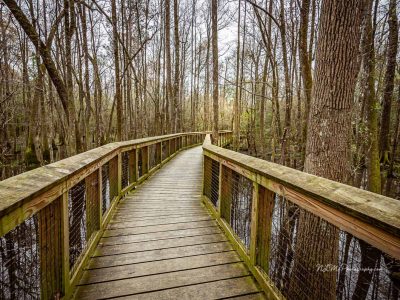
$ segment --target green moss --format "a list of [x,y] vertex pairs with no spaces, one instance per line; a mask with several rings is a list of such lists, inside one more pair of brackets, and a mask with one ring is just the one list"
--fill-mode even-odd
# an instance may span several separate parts
[[34,144],[32,143],[27,146],[25,150],[25,161],[28,170],[38,167],[40,164],[39,160],[37,158]]

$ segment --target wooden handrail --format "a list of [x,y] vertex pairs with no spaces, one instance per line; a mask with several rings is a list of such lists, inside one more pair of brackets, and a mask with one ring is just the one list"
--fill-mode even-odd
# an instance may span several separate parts
[[[272,209],[275,195],[281,196],[301,209],[314,215],[389,255],[395,259],[400,259],[400,201],[293,169],[226,149],[212,144],[210,136],[207,135],[203,144],[203,154],[206,160],[219,165],[218,176],[214,175],[211,179],[204,179],[204,184],[209,184],[213,180],[217,180],[218,190],[218,200],[212,199],[204,193],[203,201],[231,239],[244,260],[267,293],[274,298],[278,298],[282,296],[276,288],[271,288],[272,284],[265,271],[256,264],[259,247],[257,237],[260,233],[260,222],[267,218],[270,224],[272,216],[261,216],[261,221],[259,213],[260,206],[270,201],[272,207],[264,207],[264,214]],[[253,192],[251,220],[251,238],[249,250],[240,240],[227,219],[229,215],[222,217],[223,210],[231,204],[228,199],[231,195],[226,196],[226,190],[232,189],[229,185],[231,172],[248,179],[253,183]],[[211,167],[205,164],[204,175],[210,177]],[[271,227],[261,229],[268,231],[267,235],[271,235]],[[204,186],[204,191],[209,191],[210,187]]]
[[[40,275],[37,279],[34,274],[30,275],[44,299],[69,298],[75,285],[79,280],[85,266],[110,219],[118,202],[123,196],[153,173],[181,150],[202,143],[206,133],[198,132],[189,132],[139,139],[130,141],[111,143],[10,178],[0,182],[0,246],[11,242],[18,246],[20,235],[13,232],[23,223],[23,230],[31,229],[32,233],[26,231],[25,235],[33,234],[30,238],[34,240],[34,245],[23,251],[32,251],[41,256],[33,262]],[[106,189],[109,193],[109,202],[103,210],[102,188],[103,169],[106,165],[108,179]],[[14,260],[18,261],[18,253],[11,252],[6,260],[0,258],[4,270],[11,266],[9,261]],[[78,197],[82,212],[73,212],[74,199]],[[78,241],[71,240],[70,235],[71,230],[78,231]],[[82,225],[85,229],[84,237],[81,236]],[[125,185],[121,186],[123,176]],[[1,273],[0,276],[9,276]]]
[[[21,207],[28,202],[40,197],[42,201],[51,202],[51,198],[54,199],[77,182],[77,181],[102,165],[120,152],[128,151],[136,147],[143,147],[160,142],[169,140],[175,137],[180,137],[198,133],[180,133],[175,134],[145,138],[129,141],[109,143],[105,145],[41,167],[20,174],[9,178],[0,182],[0,193],[1,197],[0,204],[0,219],[14,210]],[[32,215],[37,210],[33,206],[29,211],[23,213]],[[0,236],[4,235],[7,231],[0,225]],[[58,192],[51,190],[55,187],[57,187]],[[42,196],[47,192],[49,195]]]

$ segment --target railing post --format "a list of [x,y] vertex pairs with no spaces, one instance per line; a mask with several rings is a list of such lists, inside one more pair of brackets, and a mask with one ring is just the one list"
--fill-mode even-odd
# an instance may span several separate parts
[[259,196],[259,187],[258,183],[254,182],[253,183],[252,203],[251,222],[251,228],[250,249],[250,261],[252,265],[256,265],[257,245],[258,223],[259,218],[258,214]]
[[100,198],[99,195],[102,193],[99,193],[98,187],[100,180],[99,176],[99,172],[95,171],[89,175],[85,178],[86,208],[86,228],[87,240],[89,240],[94,233],[100,229],[99,211],[99,204],[98,202]]
[[220,209],[220,216],[229,224],[230,224],[230,220],[231,200],[231,195],[232,191],[231,187],[232,181],[232,170],[222,165],[220,174],[221,178],[220,185],[221,185],[220,204],[219,203]]
[[53,298],[58,294],[62,293],[62,248],[61,229],[62,197],[59,197],[51,203],[40,210],[37,216],[38,225],[39,247],[40,275],[41,299],[49,299]]
[[62,284],[63,288],[62,288],[65,298],[69,298],[71,294],[70,277],[69,252],[69,226],[68,203],[68,191],[66,191],[62,194],[61,203],[61,232],[62,254]]
[[[264,271],[268,272],[269,265],[270,243],[272,227],[272,216],[275,200],[275,193],[267,189],[260,185],[258,185],[257,198],[258,198],[257,205],[257,212],[255,228],[256,233],[254,238],[255,242],[254,262],[251,262],[256,264],[261,267]],[[253,229],[253,223],[252,225],[252,231]]]

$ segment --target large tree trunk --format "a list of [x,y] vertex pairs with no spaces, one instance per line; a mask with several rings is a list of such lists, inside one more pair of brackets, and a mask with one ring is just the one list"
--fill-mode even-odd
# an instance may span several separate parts
[[396,65],[396,58],[398,47],[398,21],[396,9],[396,0],[390,0],[389,9],[389,21],[388,19],[389,29],[388,43],[387,54],[387,60],[385,76],[385,86],[383,100],[383,106],[381,122],[380,143],[380,150],[383,162],[386,163],[388,162],[388,155],[390,151],[389,142],[390,144],[390,137],[389,133],[391,112],[392,101],[394,85],[394,80]]
[[218,67],[219,69],[218,56],[218,0],[212,0],[211,14],[212,22],[212,46],[213,68],[213,128],[212,132],[214,141],[218,141],[219,117],[219,90],[218,81],[219,83],[218,76],[219,72]]
[[181,129],[180,110],[179,112],[180,95],[179,91],[180,81],[180,53],[179,49],[180,45],[179,38],[179,18],[178,13],[179,9],[178,0],[174,0],[174,36],[175,58],[175,62],[174,85],[174,122],[172,127],[174,132],[179,132]]
[[367,187],[370,192],[381,193],[381,182],[379,156],[378,133],[378,105],[375,92],[375,58],[374,35],[371,12],[373,0],[366,0],[367,3],[365,13],[365,19],[363,39],[362,43],[363,59],[363,68],[365,81],[365,85],[363,101],[365,102],[367,119],[367,169],[368,180],[367,181]]
[[113,41],[113,49],[115,69],[115,98],[117,113],[117,140],[120,141],[123,139],[123,109],[122,105],[121,82],[120,73],[119,52],[119,48],[118,33],[117,22],[118,24],[117,15],[116,0],[112,0],[111,4],[112,14]]
[[44,42],[40,38],[37,32],[27,18],[21,9],[14,0],[4,0],[3,2],[5,3],[19,24],[23,29],[35,47],[37,52],[39,53],[43,60],[43,62],[56,89],[60,98],[64,111],[68,120],[68,96],[66,87],[62,78],[56,67],[56,66],[51,56],[50,50]]
[[289,74],[288,55],[286,39],[286,24],[285,16],[284,1],[280,0],[280,26],[279,26],[281,37],[282,53],[284,70],[285,90],[285,113],[284,128],[283,135],[280,137],[282,146],[281,151],[281,164],[285,165],[289,165],[290,161],[290,153],[289,155],[291,132],[291,118],[292,96],[292,90],[290,78]]
[[[362,16],[363,0],[344,0],[332,1],[326,0],[322,2],[316,58],[315,81],[312,92],[311,106],[307,136],[305,167],[306,172],[344,183],[348,182],[350,178],[351,155],[350,150],[351,126],[351,112],[357,76],[359,69],[358,52],[360,40],[360,28]],[[339,231],[337,227],[328,226],[317,217],[301,209],[299,219],[298,238],[295,248],[295,254],[293,272],[289,295],[298,295],[298,287],[307,287],[313,291],[313,295],[308,295],[314,299],[336,299],[336,272],[320,272],[316,274],[316,264],[325,265],[329,264],[338,265],[338,247]],[[309,237],[313,237],[314,242],[310,243]]]
[[312,82],[311,63],[309,59],[309,55],[308,51],[307,42],[309,20],[310,0],[302,0],[302,4],[300,10],[300,17],[299,40],[299,52],[300,68],[302,76],[303,85],[304,91],[305,102],[304,121],[305,119],[304,125],[301,144],[301,159],[304,163],[305,155],[305,145],[307,136],[308,120],[309,113],[311,100]]
[[239,1],[238,16],[237,39],[236,65],[236,76],[235,97],[233,107],[233,146],[236,151],[239,149],[240,135],[240,109],[239,104],[240,100],[239,97],[240,93],[239,89],[240,75],[240,32],[241,10],[241,1]]
[[165,129],[166,133],[170,133],[172,128],[171,127],[171,123],[173,123],[173,120],[170,120],[175,116],[171,115],[171,111],[170,107],[173,96],[172,87],[172,78],[171,80],[172,74],[171,56],[170,35],[170,0],[166,0],[165,3],[165,41],[166,71],[165,69],[166,75],[166,94],[165,99],[166,97],[165,105],[166,103],[165,114],[166,112]]

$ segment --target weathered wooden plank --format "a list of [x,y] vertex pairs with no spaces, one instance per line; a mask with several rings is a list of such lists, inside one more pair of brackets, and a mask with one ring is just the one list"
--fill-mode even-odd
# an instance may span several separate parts
[[172,213],[170,214],[166,214],[161,212],[158,214],[150,213],[139,213],[135,214],[133,213],[115,214],[113,220],[113,221],[118,222],[132,220],[138,220],[159,219],[165,219],[178,217],[189,216],[204,216],[208,213],[199,211],[200,212],[192,212],[177,214]]
[[122,265],[154,261],[158,261],[182,257],[187,257],[206,254],[232,251],[231,245],[227,242],[217,242],[217,243],[193,245],[162,249],[152,250],[141,252],[130,253],[108,256],[93,257],[89,266],[88,269],[105,268]]
[[[124,210],[118,210],[117,208],[115,215],[118,216],[124,216],[135,215],[139,216],[143,215],[152,215],[156,216],[161,215],[173,215],[177,213],[177,211],[173,210],[161,210],[157,208],[155,209],[142,209],[138,208],[140,209]],[[180,215],[181,214],[192,214],[196,213],[200,214],[204,212],[204,208],[191,208],[189,209],[183,209],[179,210]]]
[[207,254],[187,257],[174,258],[166,260],[148,262],[110,267],[105,270],[104,268],[85,271],[80,284],[98,283],[129,278],[131,278],[166,273],[212,266],[240,262],[239,256],[233,251],[229,252]]
[[125,228],[129,227],[133,227],[152,226],[158,225],[173,224],[186,222],[185,223],[196,221],[212,220],[211,219],[211,217],[207,215],[202,215],[204,216],[188,216],[172,218],[163,219],[141,220],[134,220],[127,222],[121,221],[123,222],[118,222],[112,221],[109,225],[109,229]]
[[121,235],[134,234],[147,233],[165,231],[169,231],[182,229],[186,229],[204,227],[208,227],[212,225],[216,225],[216,223],[213,219],[208,221],[202,221],[186,223],[168,224],[142,227],[128,228],[115,229],[111,230],[106,230],[102,236],[106,237]]
[[209,227],[205,227],[190,229],[185,229],[173,231],[165,231],[150,233],[130,235],[119,236],[104,238],[99,242],[103,245],[111,245],[129,243],[158,240],[175,238],[180,237],[190,237],[204,235],[220,233],[220,229],[216,226]]
[[[247,277],[219,280],[221,281],[198,284],[190,286],[169,289],[143,294],[126,296],[120,299],[169,299],[173,300],[177,299],[188,300],[197,299],[195,300],[224,299],[265,299],[262,293],[258,292],[257,288],[251,280],[251,278],[247,276]],[[246,296],[237,296],[239,295],[248,294],[250,293],[254,293]]]
[[[102,238],[79,287],[75,296],[76,299],[91,299],[133,295],[153,299],[158,297],[176,299],[181,294],[193,299],[208,299],[218,297],[229,297],[252,294],[260,292],[252,278],[229,243],[201,204],[201,176],[196,176],[187,181],[181,175],[188,165],[187,155],[183,155],[184,163],[179,159],[172,160],[163,171],[166,175],[158,176],[162,172],[157,173],[120,203],[111,223]],[[196,157],[190,157],[190,161],[201,161],[201,149],[195,149],[187,154],[196,153]],[[164,182],[159,186],[153,183],[151,188],[141,189],[151,182]],[[201,284],[211,284],[212,289],[198,289]],[[201,175],[201,163],[194,167]],[[175,185],[177,181],[185,182]],[[177,142],[171,146],[179,146]],[[234,289],[229,285],[235,284]]]
[[120,245],[110,246],[105,246],[99,245],[94,255],[95,256],[113,255],[118,254],[132,252],[146,251],[150,250],[161,249],[176,247],[186,246],[200,244],[212,243],[216,242],[227,241],[226,237],[221,233],[216,234],[192,237],[174,238],[174,239],[154,241],[150,241]]
[[266,299],[265,295],[261,292],[255,292],[257,293],[253,293],[241,296],[235,296],[226,298],[226,299],[243,300],[255,300]]
[[249,272],[243,263],[233,263],[232,264],[217,266],[207,267],[199,269],[188,270],[175,272],[172,274],[168,273],[141,277],[137,278],[119,280],[108,282],[97,283],[79,287],[77,290],[76,299],[90,299],[114,297],[125,296],[135,294],[148,292],[194,284],[195,284],[232,278],[249,275]]

